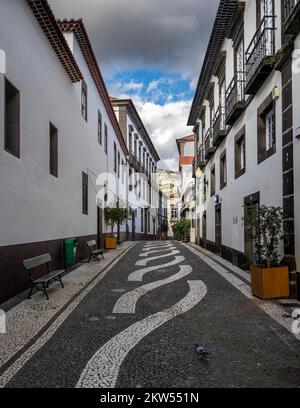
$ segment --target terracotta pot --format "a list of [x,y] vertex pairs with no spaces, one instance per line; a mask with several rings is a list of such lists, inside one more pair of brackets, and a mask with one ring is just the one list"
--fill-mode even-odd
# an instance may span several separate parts
[[273,267],[269,268],[252,265],[250,269],[251,271],[251,286],[253,295],[262,299],[270,299],[289,298],[289,271],[288,267]]
[[108,249],[116,249],[117,245],[117,239],[114,237],[106,237],[105,240],[105,248]]

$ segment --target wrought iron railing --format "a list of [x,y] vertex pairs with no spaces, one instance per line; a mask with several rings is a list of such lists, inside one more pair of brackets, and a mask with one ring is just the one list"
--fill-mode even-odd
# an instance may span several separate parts
[[289,18],[293,12],[300,0],[282,0],[282,4],[283,4],[282,8],[283,14],[283,23],[285,23]]
[[264,16],[256,32],[253,37],[245,54],[246,58],[246,83],[248,84],[251,79],[256,72],[265,57],[270,57],[274,56],[275,52],[275,15],[269,16]]
[[213,129],[211,128],[209,128],[206,133],[205,140],[205,154],[207,154],[209,150],[213,148]]
[[213,128],[214,136],[221,131],[225,131],[226,130],[225,117],[225,107],[221,106],[220,105],[216,112],[213,119]]
[[226,91],[225,113],[225,117],[229,116],[237,102],[243,102],[245,99],[245,72],[243,71],[237,71],[229,85]]

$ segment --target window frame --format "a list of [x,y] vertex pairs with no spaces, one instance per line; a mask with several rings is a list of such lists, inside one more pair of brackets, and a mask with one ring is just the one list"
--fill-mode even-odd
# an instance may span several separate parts
[[88,215],[88,174],[87,174],[84,172],[82,172],[82,212],[84,215]]
[[49,122],[49,171],[50,175],[57,178],[58,176],[58,129],[52,124],[54,123]]
[[[276,103],[273,99],[271,92],[257,110],[257,163],[259,164],[261,163],[276,153]],[[267,150],[267,126],[266,121],[270,114],[273,116],[272,127],[272,146]]]
[[[21,107],[21,97],[19,89],[14,86],[14,84],[5,77],[4,80],[4,150],[15,157],[20,159],[20,129],[21,113],[20,115]],[[14,112],[14,117],[12,121],[11,117],[11,110],[8,105],[8,87],[14,94],[14,100],[16,112]],[[12,130],[11,126],[13,123],[16,130],[16,135],[11,135]]]
[[[247,164],[246,155],[246,128],[247,127],[243,126],[240,131],[236,134],[235,139],[234,155],[235,157],[235,180],[244,174],[245,174],[246,170],[246,162]],[[243,157],[244,165],[242,168],[242,161],[241,159]],[[240,147],[243,146],[243,149]]]
[[88,94],[87,85],[84,79],[82,79],[81,84],[81,113],[86,122],[88,121]]
[[98,143],[99,143],[101,147],[102,145],[102,138],[103,134],[102,129],[102,115],[99,109],[98,111]]

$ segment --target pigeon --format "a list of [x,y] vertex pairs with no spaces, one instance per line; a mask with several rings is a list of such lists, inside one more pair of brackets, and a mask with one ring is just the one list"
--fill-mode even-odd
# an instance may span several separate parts
[[204,347],[197,344],[195,344],[195,348],[196,352],[200,354],[202,356],[207,356],[208,354],[207,350]]

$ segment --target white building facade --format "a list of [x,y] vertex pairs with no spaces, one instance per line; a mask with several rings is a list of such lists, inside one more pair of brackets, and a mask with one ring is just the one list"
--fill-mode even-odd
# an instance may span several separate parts
[[[0,254],[0,303],[28,287],[30,281],[22,268],[22,260],[50,251],[53,259],[53,267],[64,267],[63,240],[72,236],[77,239],[77,261],[87,256],[86,241],[94,239],[102,246],[106,233],[110,232],[104,224],[103,208],[115,199],[127,200],[129,173],[128,163],[129,151],[117,119],[84,26],[81,20],[56,20],[46,0],[2,0],[0,7],[0,44],[1,54],[6,56],[6,65],[0,74]],[[122,231],[126,234],[126,225]]]
[[128,191],[128,201],[134,212],[131,222],[127,222],[127,238],[136,239],[154,239],[159,233],[161,227],[158,216],[159,202],[159,189],[157,177],[157,164],[160,159],[147,131],[132,101],[128,99],[122,99],[111,98],[112,103],[129,153],[128,160],[128,170],[129,174]]
[[299,137],[299,117],[300,101],[299,97],[300,75],[293,67],[295,63],[295,54],[300,45],[299,2],[294,0],[255,0],[237,1],[221,0],[199,80],[188,123],[193,126],[196,133],[194,171],[196,191],[196,240],[200,245],[220,254],[231,262],[245,268],[255,259],[254,245],[248,233],[248,227],[245,221],[245,209],[248,204],[256,203],[284,208],[285,214],[284,230],[285,236],[281,249],[281,263],[290,266],[291,295],[296,294],[295,271],[300,269],[300,220],[298,216],[300,205],[300,180],[297,158],[300,154]]

